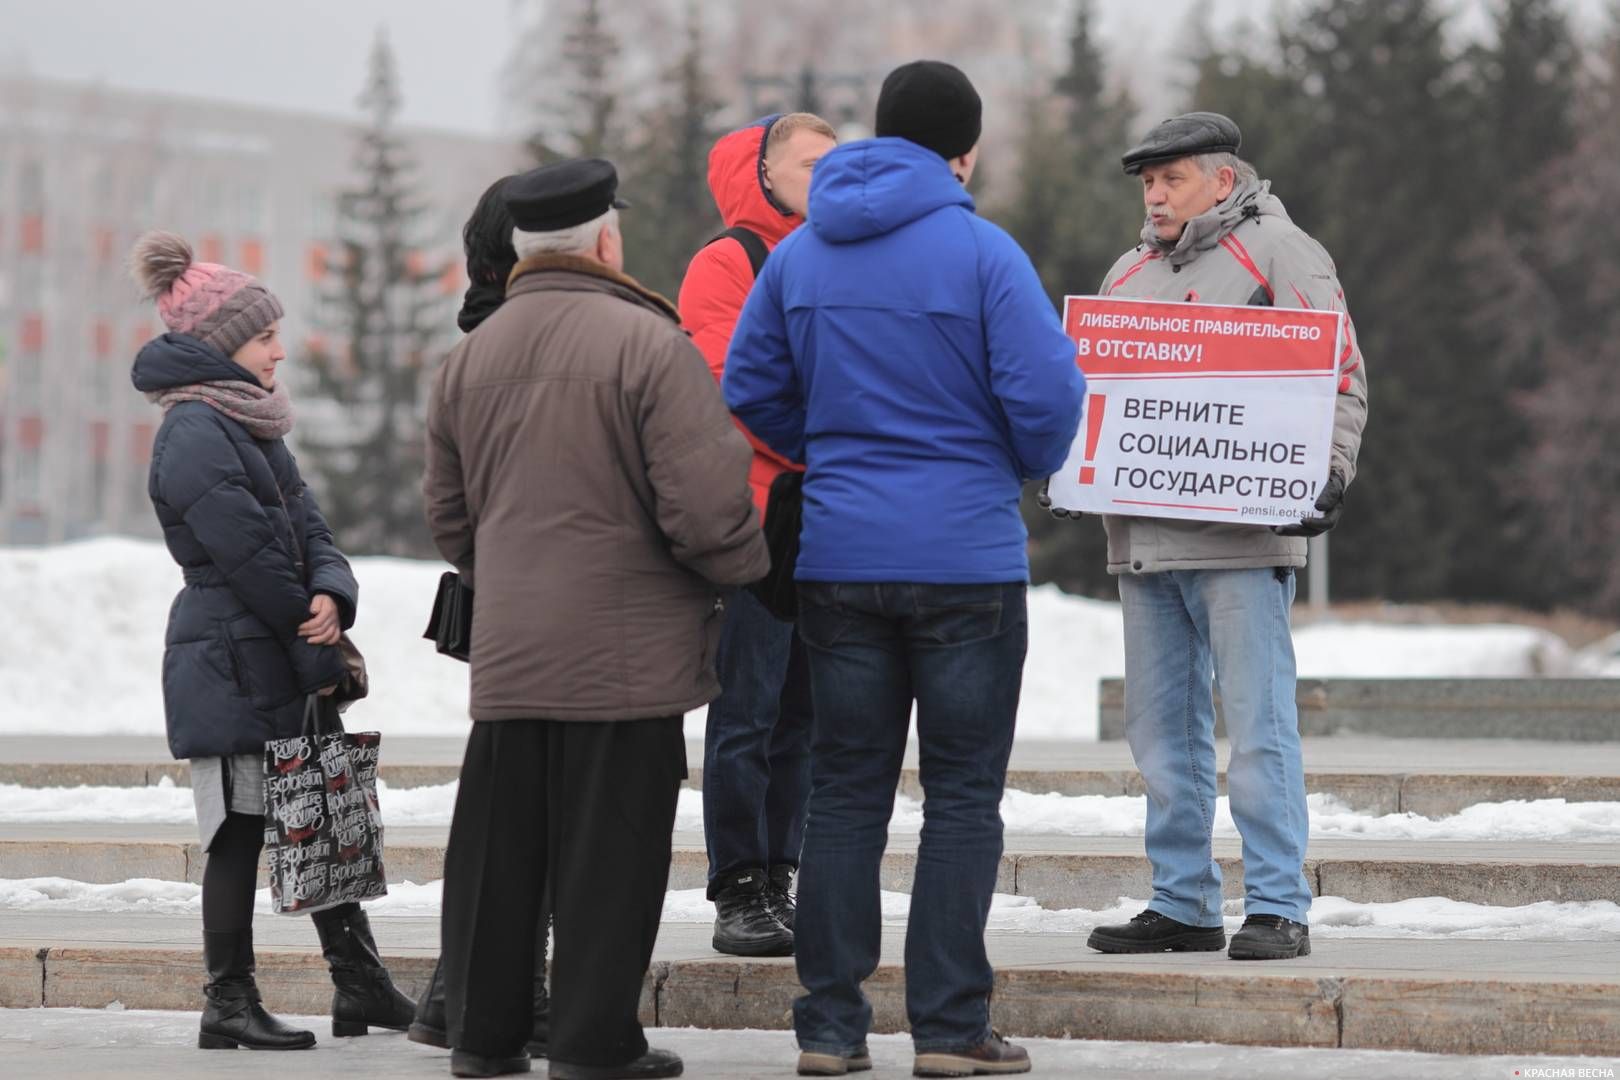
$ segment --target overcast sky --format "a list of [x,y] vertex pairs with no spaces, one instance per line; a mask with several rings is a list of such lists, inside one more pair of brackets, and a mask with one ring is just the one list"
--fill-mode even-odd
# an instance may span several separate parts
[[[403,119],[407,124],[494,134],[502,118],[495,81],[511,45],[513,0],[260,0],[251,4],[217,0],[0,0],[0,71],[22,68],[35,75],[348,116],[362,83],[368,49],[377,26],[386,26],[399,61],[405,102]],[[1115,53],[1140,58],[1141,68],[1132,81],[1139,101],[1160,103],[1177,36],[1172,29],[1199,0],[1162,0],[1150,5],[1131,0],[1100,0],[1101,31]],[[1243,13],[1263,15],[1281,0],[1208,0],[1219,25]],[[1594,19],[1606,0],[1570,0],[1585,20]],[[1449,0],[1475,20],[1484,0]],[[1168,42],[1162,47],[1141,45],[1158,39]]]

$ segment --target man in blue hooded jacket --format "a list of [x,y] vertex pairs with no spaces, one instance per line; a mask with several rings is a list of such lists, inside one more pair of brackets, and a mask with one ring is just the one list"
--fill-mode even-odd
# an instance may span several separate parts
[[874,138],[832,150],[815,166],[808,225],[782,241],[766,263],[733,334],[722,384],[737,418],[775,451],[807,466],[797,580],[816,711],[810,811],[800,870],[796,967],[807,993],[794,1005],[802,1075],[838,1075],[870,1066],[865,1043],[873,1013],[859,986],[878,963],[881,920],[878,874],[915,701],[925,803],[905,951],[908,1014],[917,1052],[917,1076],[1027,1072],[1028,1054],[993,1035],[988,1007],[993,975],[982,940],[1003,843],[999,813],[1027,643],[1027,537],[1017,508],[1021,484],[1061,466],[1079,425],[1085,385],[1075,354],[1027,257],[1004,231],[978,218],[965,187],[977,161],[982,104],[966,75],[948,64],[921,60],[893,71],[882,86]]

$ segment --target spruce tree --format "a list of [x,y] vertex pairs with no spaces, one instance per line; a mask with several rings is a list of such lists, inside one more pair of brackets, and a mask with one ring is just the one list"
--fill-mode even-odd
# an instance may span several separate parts
[[1620,294],[1620,224],[1612,210],[1620,196],[1620,125],[1615,120],[1620,103],[1620,8],[1611,13],[1600,76],[1579,91],[1575,148],[1549,166],[1559,182],[1545,187],[1535,245],[1520,248],[1511,269],[1522,318],[1533,323],[1544,377],[1534,390],[1524,395],[1529,441],[1514,476],[1515,490],[1523,495],[1533,516],[1517,556],[1538,579],[1546,605],[1566,605],[1612,618],[1620,617],[1620,562],[1614,558],[1614,538],[1620,531],[1620,507],[1611,494],[1620,486],[1620,315],[1613,298]]
[[619,71],[621,44],[608,22],[605,6],[600,0],[564,0],[555,4],[530,1],[527,6],[538,13],[521,32],[506,65],[503,81],[509,94],[521,103],[522,121],[530,129],[525,143],[534,162],[542,165],[573,157],[603,157],[616,161],[624,146],[620,112]]
[[621,218],[625,236],[627,269],[644,284],[674,299],[691,256],[721,228],[718,212],[707,187],[707,158],[717,136],[713,120],[721,105],[711,91],[705,75],[707,52],[699,6],[691,1],[685,7],[685,39],[682,51],[665,73],[660,100],[666,103],[648,115],[642,142],[628,158],[623,184],[634,205]]
[[[1432,0],[1315,0],[1281,34],[1275,78],[1264,79],[1282,113],[1268,112],[1256,93],[1238,102],[1254,112],[1235,116],[1246,131],[1268,117],[1287,119],[1289,130],[1278,132],[1276,159],[1254,154],[1262,176],[1271,178],[1295,222],[1322,242],[1335,259],[1371,379],[1371,411],[1347,512],[1333,539],[1335,592],[1418,600],[1452,595],[1454,558],[1490,524],[1483,516],[1488,484],[1470,428],[1494,390],[1482,377],[1464,330],[1468,314],[1462,241],[1478,218],[1486,189],[1468,122],[1476,106],[1458,57],[1448,47],[1444,16]],[[1199,102],[1220,110],[1226,101]]]
[[359,102],[368,119],[358,138],[355,185],[339,193],[335,235],[314,322],[320,331],[306,359],[320,393],[299,429],[299,444],[330,522],[347,552],[431,558],[433,547],[424,522],[419,491],[423,465],[424,413],[427,378],[450,318],[439,284],[446,266],[432,264],[422,255],[424,207],[412,182],[413,165],[395,124],[401,101],[393,53],[380,31],[371,54],[368,80]]
[[[1050,91],[1027,100],[1016,182],[1009,202],[991,215],[1015,237],[1031,258],[1054,304],[1061,308],[1064,296],[1093,294],[1117,257],[1137,243],[1143,212],[1135,186],[1120,168],[1120,156],[1130,146],[1132,105],[1127,95],[1109,93],[1101,45],[1094,33],[1095,3],[1082,0],[1074,16],[1066,68],[1054,79]],[[1025,494],[1023,511],[1031,536],[1031,575],[1035,583],[1055,582],[1068,591],[1107,596],[1112,588],[1106,570],[1106,543],[1098,520],[1057,521],[1035,504],[1033,489]]]

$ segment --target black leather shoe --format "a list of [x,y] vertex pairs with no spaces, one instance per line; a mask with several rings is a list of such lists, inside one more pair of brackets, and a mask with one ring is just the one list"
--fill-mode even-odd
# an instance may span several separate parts
[[1198,927],[1182,923],[1152,910],[1145,910],[1127,923],[1096,927],[1088,938],[1087,946],[1103,953],[1147,953],[1171,951],[1218,951],[1227,945],[1223,927]]
[[512,1056],[486,1056],[466,1050],[454,1049],[451,1055],[451,1074],[456,1077],[491,1077],[529,1073],[532,1069],[529,1056],[522,1052]]
[[771,866],[768,872],[765,888],[768,907],[787,930],[794,931],[796,920],[796,898],[792,890],[795,868],[785,864]]
[[573,1064],[551,1061],[548,1074],[551,1080],[649,1080],[682,1076],[683,1060],[672,1052],[650,1048],[647,1052],[632,1062],[619,1066],[597,1066]]
[[724,954],[749,957],[789,956],[793,954],[795,936],[774,915],[766,890],[767,875],[764,870],[755,868],[737,871],[716,880],[712,888],[717,914],[712,941],[713,949]]
[[1290,959],[1308,956],[1311,951],[1308,926],[1276,915],[1261,914],[1247,916],[1242,928],[1233,935],[1228,953],[1229,958],[1237,960],[1259,960]]

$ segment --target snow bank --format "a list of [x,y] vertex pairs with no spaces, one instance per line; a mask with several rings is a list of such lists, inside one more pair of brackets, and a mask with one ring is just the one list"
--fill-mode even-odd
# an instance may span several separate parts
[[[0,549],[0,596],[7,597],[9,618],[0,621],[0,734],[163,734],[163,712],[159,680],[164,622],[181,577],[160,543],[125,539],[105,539],[44,548]],[[369,557],[354,561],[362,599],[354,639],[366,655],[372,676],[373,696],[350,712],[351,725],[395,735],[458,735],[466,729],[467,667],[439,656],[421,636],[442,564]],[[1522,676],[1569,673],[1573,661],[1560,640],[1545,631],[1519,626],[1424,626],[1345,623],[1303,627],[1296,636],[1302,676]],[[1094,739],[1096,734],[1097,679],[1124,673],[1120,605],[1064,595],[1051,586],[1030,592],[1030,646],[1018,730],[1021,738]],[[702,710],[688,717],[688,733],[702,733]]]
[[[1378,816],[1356,811],[1329,795],[1309,795],[1310,838],[1421,841],[1522,841],[1620,843],[1620,802],[1570,802],[1560,799],[1475,804],[1450,817],[1428,818],[1409,812]],[[177,787],[167,779],[151,787],[33,788],[0,783],[0,823],[190,824],[195,818],[191,790]],[[1000,808],[1008,836],[1139,837],[1145,832],[1146,799],[1132,796],[1075,796],[1008,791]],[[457,784],[398,789],[379,783],[379,802],[386,826],[449,827]],[[921,801],[898,795],[889,830],[898,835],[918,835],[923,822]],[[680,790],[675,827],[679,832],[703,832],[701,792],[687,788]],[[1238,835],[1226,796],[1217,801],[1214,836],[1235,839]]]
[[[1314,900],[1310,918],[1313,936],[1333,938],[1370,937],[1610,941],[1620,940],[1620,905],[1610,901],[1544,902],[1518,907],[1496,907],[1432,897],[1388,903],[1357,903],[1338,897],[1319,897]],[[0,880],[0,911],[199,915],[201,910],[201,885],[141,879],[112,884],[93,884],[58,878]],[[988,926],[991,931],[1086,934],[1097,925],[1126,921],[1145,907],[1145,900],[1121,897],[1115,905],[1102,910],[1041,908],[1030,896],[994,895]],[[377,917],[432,917],[441,912],[442,880],[421,884],[392,884],[388,895],[365,905]],[[712,924],[716,910],[702,888],[667,892],[661,922]],[[890,926],[905,923],[910,905],[910,894],[886,891],[881,894],[882,918]],[[1228,931],[1235,931],[1242,923],[1242,900],[1228,900],[1222,910]],[[271,912],[269,890],[256,893],[256,912]]]

